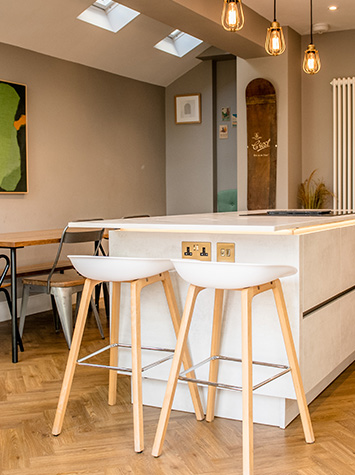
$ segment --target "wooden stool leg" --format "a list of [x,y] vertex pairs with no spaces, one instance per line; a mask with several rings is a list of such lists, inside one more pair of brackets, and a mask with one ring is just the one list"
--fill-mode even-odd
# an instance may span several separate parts
[[242,399],[243,448],[243,475],[253,475],[253,400],[252,363],[252,308],[253,288],[249,288],[241,291],[242,313]]
[[[219,289],[215,289],[214,311],[213,318],[213,323],[211,345],[211,357],[218,356],[220,353],[221,331],[222,321],[222,311],[224,290]],[[216,387],[209,385],[208,390],[206,418],[206,422],[212,422],[214,418],[216,391]],[[219,359],[210,360],[209,381],[212,382],[217,382],[219,365]]]
[[134,447],[136,452],[142,452],[144,448],[143,417],[142,390],[142,372],[141,349],[141,333],[140,310],[140,295],[142,283],[140,279],[131,283],[131,334],[132,356],[132,388],[133,410],[134,436]]
[[308,408],[302,381],[298,362],[288,316],[282,288],[280,280],[276,279],[273,291],[280,322],[282,332],[290,368],[299,409],[306,442],[312,444],[315,440]]
[[67,364],[64,376],[56,413],[52,431],[52,435],[59,435],[61,431],[73,379],[77,360],[84,329],[87,317],[88,309],[93,289],[100,282],[86,279],[83,290],[80,307],[74,331],[71,347],[69,353]]
[[[118,282],[112,282],[112,301],[110,329],[110,344],[119,344],[119,325],[120,303],[120,294],[121,284]],[[117,400],[117,370],[109,370],[109,381],[108,404],[111,405],[115,405]],[[118,347],[116,346],[110,348],[110,366],[118,366]]]
[[[168,304],[173,325],[176,337],[177,339],[179,332],[180,324],[181,322],[176,300],[171,280],[169,272],[165,272],[163,275],[163,279],[162,281],[166,297]],[[197,420],[201,421],[205,418],[203,409],[197,384],[189,382],[188,384]],[[192,366],[192,362],[187,345],[186,349],[183,353],[182,360],[185,371]],[[195,378],[195,373],[193,371],[188,374],[188,377]]]
[[161,454],[173,401],[177,384],[182,359],[182,355],[185,348],[195,303],[198,294],[203,288],[190,285],[182,318],[176,346],[169,377],[162,407],[159,420],[152,451],[153,456],[157,457]]

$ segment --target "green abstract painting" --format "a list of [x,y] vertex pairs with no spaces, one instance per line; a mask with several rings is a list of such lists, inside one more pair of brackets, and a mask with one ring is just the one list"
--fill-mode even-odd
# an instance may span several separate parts
[[27,182],[27,156],[26,109],[26,86],[10,82],[0,81],[0,193],[27,193],[28,189]]

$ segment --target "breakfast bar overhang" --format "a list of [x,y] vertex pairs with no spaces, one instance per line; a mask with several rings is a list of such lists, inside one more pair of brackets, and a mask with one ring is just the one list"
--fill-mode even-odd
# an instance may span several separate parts
[[[211,243],[211,260],[216,261],[217,243],[235,243],[235,262],[246,263],[286,264],[297,268],[297,274],[282,281],[293,335],[308,403],[312,400],[355,359],[355,215],[350,213],[342,214],[298,215],[270,215],[265,212],[233,212],[127,219],[118,219],[69,223],[74,227],[105,227],[109,232],[110,256],[182,258],[182,241]],[[283,365],[288,365],[271,291],[254,298],[255,316],[253,323],[253,360]],[[254,391],[254,422],[284,427],[298,414],[290,373]],[[142,292],[142,346],[175,347],[175,335],[167,317],[168,308],[160,295],[163,291],[159,285],[153,285]],[[192,359],[195,363],[207,358],[213,311],[213,292],[208,289],[199,294],[195,319],[192,324],[189,342]],[[237,358],[241,357],[240,298],[239,292],[228,292],[224,303],[221,354]],[[143,399],[145,405],[161,406],[170,366],[168,362],[144,372]],[[216,416],[241,420],[241,394],[219,388],[216,401]],[[121,315],[120,340],[126,343],[130,342],[130,329],[129,286],[123,288],[121,303]],[[193,411],[186,384],[179,383],[173,407],[178,410]],[[220,365],[220,380],[227,384],[239,384],[241,379],[241,370],[230,367],[227,361]],[[173,282],[181,313],[188,285],[172,272]],[[272,376],[270,368],[255,366],[254,383]],[[208,367],[201,367],[198,378],[208,379]],[[129,356],[122,350],[120,364],[129,364]],[[151,356],[143,353],[143,363],[149,363]],[[205,401],[206,393],[203,387],[200,391]]]

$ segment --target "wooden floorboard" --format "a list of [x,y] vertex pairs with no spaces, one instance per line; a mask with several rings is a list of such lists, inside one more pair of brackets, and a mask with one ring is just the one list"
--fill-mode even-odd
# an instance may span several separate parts
[[[197,422],[192,414],[173,411],[162,456],[157,459],[150,455],[159,414],[158,408],[144,407],[146,451],[140,455],[133,452],[132,408],[130,402],[130,379],[126,376],[119,376],[118,400],[116,406],[107,406],[108,375],[106,370],[84,367],[77,368],[62,432],[57,438],[50,434],[68,352],[62,333],[56,333],[50,313],[27,317],[23,340],[26,352],[20,354],[20,363],[11,364],[11,342],[9,322],[0,323],[0,415],[0,474],[5,475],[178,475],[242,475],[241,458],[241,422],[216,418],[213,423]],[[353,364],[309,406],[316,438],[315,444],[305,444],[299,417],[284,430],[277,428],[255,424],[255,475],[355,475],[355,364]],[[89,320],[84,336],[83,353],[99,348],[103,344],[92,316]],[[101,317],[107,336],[108,328],[103,311]]]

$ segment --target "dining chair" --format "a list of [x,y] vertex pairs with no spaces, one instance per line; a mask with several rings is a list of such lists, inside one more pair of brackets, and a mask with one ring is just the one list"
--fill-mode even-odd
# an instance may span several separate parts
[[[64,244],[73,244],[93,242],[95,246],[94,255],[98,253],[102,238],[104,229],[97,229],[87,230],[81,229],[76,231],[66,226],[63,231],[55,259],[51,270],[48,275],[24,277],[22,281],[23,285],[23,290],[19,329],[20,336],[22,337],[27,313],[27,307],[28,299],[31,293],[44,293],[53,296],[65,338],[70,349],[73,329],[72,301],[72,297],[75,293],[80,302],[80,297],[83,287],[85,279],[81,276],[73,269],[62,273],[56,272],[56,268],[63,250]],[[104,335],[99,315],[93,297],[90,303],[96,322],[102,338],[104,338]]]
[[[109,320],[109,299],[110,301],[109,294],[109,288],[106,282],[101,284],[95,287],[95,296],[94,300],[96,307],[97,311],[99,311],[99,304],[101,292],[102,287],[102,292],[107,320]],[[98,248],[96,254],[97,255],[107,256],[107,252],[104,247],[102,240],[98,243]],[[100,217],[94,218],[83,218],[75,220],[75,222],[103,221],[104,218]],[[78,300],[76,308],[76,315],[77,317],[78,308],[81,300]],[[108,240],[108,235],[103,235],[104,239]]]

